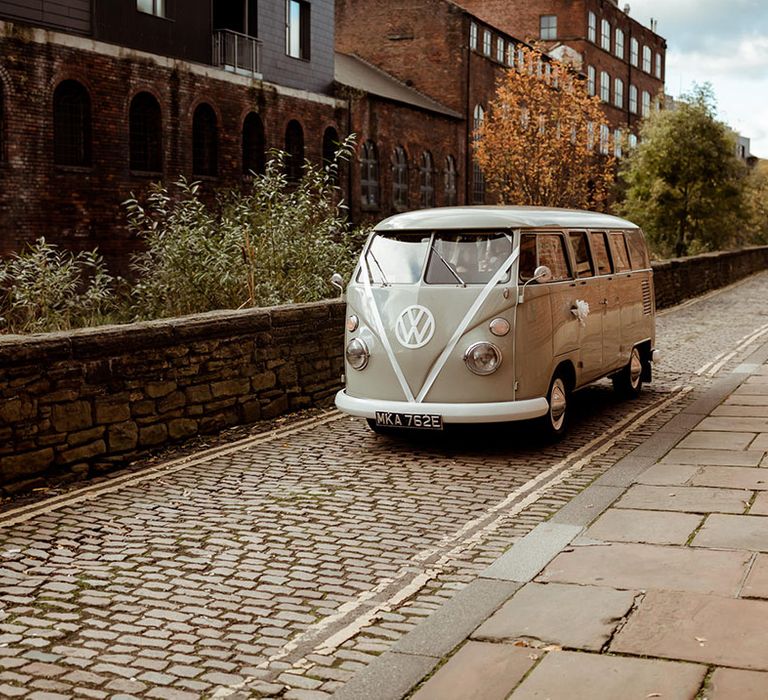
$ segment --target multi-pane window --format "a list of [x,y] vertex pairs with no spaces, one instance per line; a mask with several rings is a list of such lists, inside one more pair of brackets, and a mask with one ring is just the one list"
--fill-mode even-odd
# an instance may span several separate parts
[[594,146],[594,122],[588,120],[586,127],[586,135],[587,147],[589,151],[593,150]]
[[629,87],[629,111],[633,114],[637,114],[638,110],[638,93],[637,88],[633,83]]
[[407,207],[408,203],[408,175],[407,156],[403,147],[398,145],[393,151],[391,164],[392,170],[392,198],[393,206],[397,209],[403,209]]
[[154,15],[160,17],[165,17],[165,0],[137,0],[136,5],[138,11]]
[[525,69],[525,53],[522,45],[518,47],[517,56],[517,70],[522,73]]
[[630,41],[630,63],[637,68],[639,60],[639,44],[637,39],[633,38]]
[[429,151],[425,151],[422,155],[420,169],[420,203],[423,208],[433,207],[435,202],[434,195],[434,171],[432,155]]
[[609,154],[610,131],[608,126],[603,123],[600,127],[600,133],[599,148],[601,154]]
[[625,38],[623,30],[617,27],[615,30],[614,39],[614,52],[617,57],[624,59],[625,51]]
[[621,129],[616,129],[614,132],[614,154],[616,158],[621,158],[623,154],[622,149],[623,136]]
[[643,90],[642,95],[642,116],[647,118],[650,114],[650,107],[651,97],[649,92]]
[[377,150],[373,141],[368,140],[363,144],[360,161],[360,171],[361,203],[364,208],[369,209],[374,209],[379,207],[379,164]]
[[650,47],[643,45],[642,64],[642,70],[650,74],[651,70],[651,51]]
[[588,14],[588,40],[596,44],[596,17],[595,13],[590,11]]
[[475,50],[477,49],[478,29],[477,25],[473,21],[470,24],[470,40],[469,38],[470,49]]
[[557,17],[554,15],[542,15],[540,18],[540,38],[543,40],[553,40],[557,38]]
[[515,46],[511,41],[507,45],[507,65],[514,68],[515,58]]
[[630,150],[636,148],[638,141],[638,139],[636,135],[632,133],[630,133],[628,137],[628,147]]
[[162,130],[160,106],[154,96],[147,92],[141,92],[134,97],[129,108],[129,164],[130,170],[157,173],[162,171]]
[[614,105],[619,108],[623,108],[624,104],[624,81],[618,78],[615,78],[614,83]]
[[91,106],[88,94],[83,85],[73,80],[65,80],[56,87],[53,99],[54,145],[54,161],[57,165],[74,166],[87,166],[91,164]]
[[662,75],[662,59],[661,54],[657,53],[655,55],[655,69],[654,73],[656,78],[661,79]]
[[504,63],[505,51],[505,40],[501,37],[497,37],[497,45],[496,58],[499,63]]
[[[473,172],[472,195],[472,202],[476,204],[484,203],[485,199],[485,185],[483,173],[476,159],[473,159]],[[474,139],[477,140],[477,132],[484,122],[484,108],[479,104],[475,106],[473,115]]]
[[218,168],[218,131],[216,114],[210,105],[203,103],[196,108],[193,117],[193,173],[197,175],[216,176]]
[[491,55],[492,35],[489,30],[485,29],[483,33],[483,53],[488,56]]
[[285,166],[287,179],[291,182],[297,182],[301,179],[304,165],[304,138],[303,129],[297,120],[291,120],[286,127],[285,142],[285,147],[286,157]]
[[246,117],[243,123],[242,136],[242,170],[244,174],[249,175],[253,173],[258,174],[264,173],[265,169],[265,136],[263,122],[257,113],[251,112]]
[[596,72],[595,67],[591,65],[587,67],[587,88],[589,96],[594,96],[596,93]]
[[601,71],[600,78],[600,99],[605,102],[610,102],[610,77],[608,73],[604,71]]
[[611,26],[608,20],[604,19],[601,22],[601,39],[600,44],[603,49],[610,51],[611,37]]
[[446,159],[444,177],[444,188],[445,204],[448,206],[452,206],[457,204],[457,174],[455,160],[450,154]]
[[300,59],[309,60],[310,56],[310,3],[305,0],[286,0],[286,54],[291,57]]

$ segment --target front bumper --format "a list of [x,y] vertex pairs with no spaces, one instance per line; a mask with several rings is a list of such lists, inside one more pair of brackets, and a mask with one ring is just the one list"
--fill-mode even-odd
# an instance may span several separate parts
[[377,411],[412,414],[441,415],[444,423],[479,423],[502,422],[532,419],[545,415],[550,407],[544,397],[519,401],[484,403],[421,403],[401,401],[388,401],[372,399],[357,398],[347,395],[345,390],[341,390],[336,394],[335,403],[338,409],[350,415],[373,419]]

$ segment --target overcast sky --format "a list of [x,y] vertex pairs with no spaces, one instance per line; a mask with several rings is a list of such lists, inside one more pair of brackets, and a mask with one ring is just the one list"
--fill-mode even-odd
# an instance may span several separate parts
[[667,40],[666,91],[676,97],[688,91],[694,83],[711,82],[717,99],[720,118],[751,141],[751,153],[768,160],[768,0],[619,0],[620,8],[629,3],[631,16],[648,27],[652,17],[658,21],[657,32]]

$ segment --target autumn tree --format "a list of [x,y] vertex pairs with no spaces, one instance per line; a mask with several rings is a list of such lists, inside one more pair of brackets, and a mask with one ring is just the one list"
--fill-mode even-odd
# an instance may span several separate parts
[[642,125],[639,145],[624,163],[622,174],[626,187],[626,199],[616,210],[642,227],[658,254],[680,256],[730,247],[744,243],[746,212],[744,194],[746,167],[736,156],[734,136],[725,124],[716,119],[714,98],[710,85],[696,86],[692,93],[680,99],[674,108],[653,113]]
[[755,166],[746,181],[746,203],[749,215],[749,221],[748,232],[749,238],[747,242],[764,244],[768,242],[768,161],[760,160]]
[[519,51],[518,67],[507,70],[500,80],[486,117],[475,133],[474,154],[491,190],[497,194],[501,203],[603,209],[615,172],[614,143],[597,97],[589,97],[585,84],[570,67],[554,60],[545,61],[539,51],[525,48]]

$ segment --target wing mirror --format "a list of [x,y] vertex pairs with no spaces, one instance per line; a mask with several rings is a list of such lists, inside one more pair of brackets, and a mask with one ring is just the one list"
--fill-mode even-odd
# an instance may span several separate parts
[[331,285],[335,287],[339,290],[339,295],[340,299],[343,295],[344,289],[344,281],[342,275],[338,273],[333,273],[330,279]]
[[524,300],[525,287],[532,282],[545,283],[552,281],[553,277],[551,269],[545,265],[540,265],[535,269],[533,277],[526,281],[523,286],[518,297],[518,304],[522,304]]

